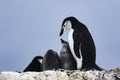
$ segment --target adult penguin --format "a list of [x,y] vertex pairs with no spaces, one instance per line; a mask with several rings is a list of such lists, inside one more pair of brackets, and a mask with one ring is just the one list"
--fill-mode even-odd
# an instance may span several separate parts
[[65,31],[69,30],[68,38],[68,42],[70,47],[70,49],[74,58],[76,61],[77,65],[77,69],[96,69],[100,70],[102,69],[98,67],[95,62],[96,58],[96,50],[94,42],[92,37],[89,31],[85,25],[77,20],[75,17],[69,17],[65,18],[62,24],[60,35],[61,36]]
[[39,72],[43,70],[42,67],[42,63],[43,57],[41,56],[38,56],[34,57],[34,58],[31,62],[25,69],[23,72],[30,71],[34,71]]

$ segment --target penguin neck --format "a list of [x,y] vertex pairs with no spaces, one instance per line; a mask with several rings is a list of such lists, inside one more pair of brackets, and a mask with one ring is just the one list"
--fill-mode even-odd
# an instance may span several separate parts
[[83,57],[82,59],[81,49],[79,52],[81,56],[79,59],[75,54],[74,49],[74,42],[73,37],[74,29],[70,29],[68,36],[68,40],[69,46],[73,56],[76,61],[77,65],[77,69],[81,69],[82,67],[82,61]]

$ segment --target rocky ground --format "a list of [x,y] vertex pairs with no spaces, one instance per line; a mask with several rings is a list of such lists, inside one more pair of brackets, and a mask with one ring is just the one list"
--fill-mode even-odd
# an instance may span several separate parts
[[77,70],[71,71],[67,70],[69,71],[65,70],[56,70],[58,71],[51,70],[40,72],[4,72],[6,71],[0,72],[0,80],[120,80],[120,67],[109,71],[99,71],[93,70],[85,71],[81,71]]

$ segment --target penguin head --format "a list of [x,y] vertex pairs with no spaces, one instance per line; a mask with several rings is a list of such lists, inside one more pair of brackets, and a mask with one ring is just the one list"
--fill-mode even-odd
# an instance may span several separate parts
[[65,31],[72,29],[75,29],[75,24],[76,26],[77,22],[80,22],[74,17],[68,17],[64,19],[62,25],[60,33],[60,37]]
[[64,32],[71,29],[83,31],[83,30],[87,30],[86,24],[85,26],[83,23],[79,22],[80,21],[75,18],[76,17],[71,16],[66,18],[63,20],[63,21],[60,33],[59,35],[61,36]]
[[67,20],[69,21],[65,21],[62,26],[61,29],[60,36],[66,31],[71,29],[72,28],[72,24],[71,21]]

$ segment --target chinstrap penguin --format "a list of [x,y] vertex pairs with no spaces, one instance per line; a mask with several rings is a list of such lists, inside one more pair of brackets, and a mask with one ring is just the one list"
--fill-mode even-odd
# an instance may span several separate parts
[[43,58],[43,70],[56,70],[61,68],[61,65],[58,54],[56,54],[58,53],[52,50],[48,50],[44,57]]
[[60,52],[60,58],[61,64],[63,69],[68,70],[76,70],[77,69],[76,64],[76,62],[72,55],[71,51],[70,50],[68,42],[62,39],[61,38],[62,48]]
[[77,20],[75,17],[68,17],[66,18],[65,18],[62,24],[61,30],[60,33],[60,37],[65,31],[69,30],[68,39],[69,46],[73,56],[76,61],[77,65],[77,69],[96,69],[100,70],[102,69],[98,67],[95,62],[96,58],[96,50],[94,42],[92,37],[89,31],[85,25]]
[[43,57],[41,56],[38,56],[34,57],[34,58],[31,63],[27,66],[23,72],[30,71],[32,71],[39,72],[43,70],[42,67],[42,63]]

